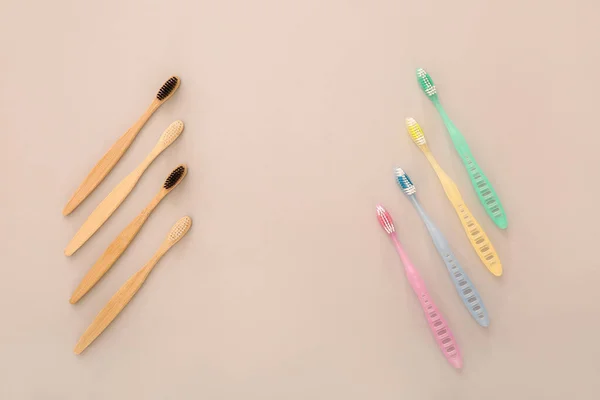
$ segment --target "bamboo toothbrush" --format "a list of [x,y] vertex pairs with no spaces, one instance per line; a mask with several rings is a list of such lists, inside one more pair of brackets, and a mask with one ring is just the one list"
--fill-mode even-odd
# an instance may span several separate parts
[[402,190],[409,198],[421,217],[429,233],[438,252],[442,258],[445,264],[456,290],[468,311],[478,324],[485,327],[489,326],[489,316],[480,295],[452,252],[450,247],[447,241],[441,232],[425,212],[416,196],[416,189],[409,177],[401,168],[396,168],[395,171],[397,182]]
[[420,303],[427,320],[430,329],[442,353],[450,364],[459,370],[462,366],[462,360],[460,352],[453,335],[444,318],[434,303],[427,290],[424,282],[420,275],[406,254],[396,235],[393,221],[387,210],[383,206],[379,205],[376,207],[378,220],[385,231],[392,240],[404,266],[405,273],[408,280]]
[[176,76],[172,76],[161,87],[149,107],[133,126],[120,137],[94,167],[80,185],[64,208],[62,212],[65,216],[69,214],[82,203],[99,184],[113,168],[127,150],[139,132],[155,111],[173,95],[180,85],[180,79]]
[[475,160],[464,137],[449,118],[442,106],[439,100],[436,87],[433,81],[427,72],[420,67],[417,71],[417,79],[424,93],[428,96],[435,106],[442,118],[456,150],[461,158],[481,203],[489,216],[498,227],[502,229],[507,229],[507,218],[499,198],[490,182]]
[[407,129],[412,139],[425,155],[436,173],[449,200],[453,206],[473,247],[483,263],[487,267],[490,272],[496,276],[502,275],[502,266],[499,258],[492,244],[484,231],[465,204],[463,199],[456,185],[443,170],[434,157],[427,144],[423,131],[417,122],[412,118],[407,118],[406,123]]
[[71,305],[77,303],[88,291],[92,289],[95,285],[114,264],[128,247],[155,208],[167,194],[174,190],[187,174],[187,167],[184,165],[180,165],[172,171],[165,181],[162,188],[142,212],[135,218],[130,223],[113,241],[88,272],[72,295],[70,301]]
[[131,300],[140,288],[154,267],[165,253],[179,241],[190,230],[192,223],[191,218],[187,216],[182,218],[173,226],[168,235],[150,261],[137,272],[117,291],[83,334],[75,347],[74,352],[79,354],[87,348],[106,328],[117,316]]
[[139,166],[120,182],[96,208],[88,218],[64,250],[65,255],[70,256],[76,251],[96,232],[121,204],[133,189],[142,175],[155,158],[159,155],[180,136],[184,127],[183,122],[179,121],[175,121],[164,131],[153,149]]

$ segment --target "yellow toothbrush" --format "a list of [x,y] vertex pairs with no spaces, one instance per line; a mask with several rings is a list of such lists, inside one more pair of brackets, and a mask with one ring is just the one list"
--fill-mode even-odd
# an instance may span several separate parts
[[492,244],[484,231],[465,204],[463,199],[456,185],[443,170],[434,157],[427,144],[423,131],[417,122],[412,118],[407,118],[406,123],[407,129],[412,139],[425,155],[436,173],[450,202],[451,202],[472,245],[479,257],[483,263],[494,276],[502,276],[502,266],[499,258]]

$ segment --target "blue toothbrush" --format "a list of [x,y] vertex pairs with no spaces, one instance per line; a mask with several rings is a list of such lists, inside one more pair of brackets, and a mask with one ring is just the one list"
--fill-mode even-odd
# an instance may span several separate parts
[[447,241],[425,212],[416,197],[416,189],[409,177],[401,168],[396,168],[395,172],[397,181],[402,190],[410,199],[424,222],[437,250],[444,262],[456,289],[465,306],[478,324],[484,327],[489,326],[489,317],[487,311],[481,298],[475,287],[453,254]]

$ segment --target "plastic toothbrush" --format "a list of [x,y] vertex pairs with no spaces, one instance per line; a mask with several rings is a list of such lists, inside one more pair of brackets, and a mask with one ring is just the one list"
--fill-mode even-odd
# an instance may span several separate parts
[[431,331],[440,349],[447,360],[452,366],[458,369],[462,368],[462,360],[460,352],[453,335],[445,320],[431,298],[427,290],[424,282],[418,272],[409,259],[396,236],[395,229],[391,216],[383,206],[377,205],[376,209],[378,219],[382,227],[392,240],[403,264],[406,276],[421,305],[424,312]]
[[412,139],[425,155],[436,173],[440,181],[449,200],[453,206],[470,241],[472,246],[484,264],[493,275],[497,276],[501,276],[503,271],[500,260],[494,248],[483,229],[467,207],[456,185],[443,170],[431,152],[427,144],[423,131],[417,122],[412,118],[407,118],[406,123],[407,129]]
[[416,72],[418,81],[424,93],[428,96],[435,106],[442,118],[456,150],[460,156],[469,176],[481,203],[490,217],[497,226],[502,229],[507,229],[507,218],[499,198],[490,182],[480,167],[475,160],[464,137],[449,118],[442,106],[439,100],[436,87],[433,81],[427,72],[420,67]]
[[395,172],[397,181],[403,192],[407,195],[418,212],[428,231],[438,252],[442,258],[458,294],[471,315],[479,325],[486,327],[489,326],[489,316],[480,295],[452,252],[450,247],[447,241],[441,232],[424,211],[416,196],[416,189],[409,177],[401,168],[396,168]]

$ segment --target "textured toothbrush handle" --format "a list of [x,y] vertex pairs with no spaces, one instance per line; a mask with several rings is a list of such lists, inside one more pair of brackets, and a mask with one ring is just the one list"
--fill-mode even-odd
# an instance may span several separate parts
[[480,325],[485,327],[489,326],[489,317],[481,297],[466,273],[463,269],[454,255],[446,239],[424,211],[418,206],[418,210],[428,230],[437,250],[444,262],[458,294],[471,315],[476,321]]
[[439,103],[436,104],[456,149],[469,175],[472,185],[476,192],[481,203],[489,216],[498,227],[502,229],[507,229],[507,218],[503,207],[498,196],[490,182],[474,158],[464,137],[452,122]]
[[152,104],[133,126],[118,139],[93,168],[72,196],[64,208],[62,212],[65,216],[69,214],[79,206],[95,189],[103,180],[113,168],[125,153],[142,128],[161,103],[152,102]]
[[494,276],[502,276],[502,265],[494,247],[484,231],[465,204],[463,203],[456,203],[454,206],[465,231],[473,247],[483,263]]
[[475,160],[468,147],[466,145],[460,152],[461,158],[471,180],[471,182],[477,194],[480,201],[487,213],[493,221],[500,229],[507,229],[507,218],[503,207],[498,196],[490,182],[480,167]]
[[405,264],[405,270],[410,284],[418,298],[428,323],[430,329],[442,353],[451,365],[457,368],[462,368],[462,360],[459,348],[450,329],[441,313],[431,298],[422,279],[412,264]]
[[441,168],[428,152],[428,157],[440,181],[449,200],[453,206],[472,246],[483,263],[487,267],[490,272],[496,276],[502,275],[502,266],[499,258],[494,248],[483,229],[467,207],[456,185]]

